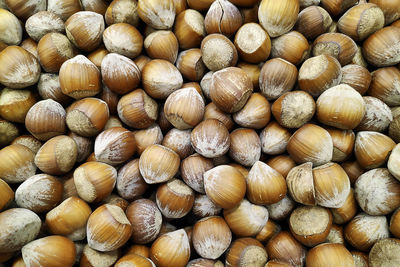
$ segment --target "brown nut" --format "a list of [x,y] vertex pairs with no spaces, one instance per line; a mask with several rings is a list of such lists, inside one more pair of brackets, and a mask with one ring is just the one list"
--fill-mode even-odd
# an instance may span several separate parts
[[333,145],[332,138],[326,130],[319,126],[312,124],[306,124],[298,129],[290,138],[287,146],[287,150],[290,156],[298,163],[312,162],[314,166],[318,166],[326,163],[332,160],[333,150]]
[[139,169],[142,176],[145,181],[149,184],[160,183],[165,182],[173,178],[176,173],[179,169],[180,161],[179,155],[172,150],[168,148],[158,144],[154,144],[146,148],[141,155],[139,161]]
[[212,100],[217,107],[223,111],[230,113],[236,112],[240,110],[245,105],[253,90],[253,85],[250,79],[244,71],[239,68],[235,67],[229,67],[222,70],[215,72],[212,76],[210,91],[210,95]]
[[258,18],[261,24],[271,37],[277,37],[282,35],[288,32],[292,29],[296,22],[298,16],[299,10],[299,2],[292,0],[286,0],[278,2],[273,1],[269,0],[262,0],[259,7],[258,14]]
[[67,238],[62,236],[55,235],[53,236],[49,236],[35,240],[29,243],[22,248],[22,255],[24,262],[28,266],[34,266],[36,265],[60,267],[65,266],[73,266],[75,261],[76,253],[76,249],[74,244],[71,240]]
[[86,201],[90,203],[95,202],[99,202],[103,200],[110,195],[115,186],[117,177],[117,172],[115,168],[107,164],[100,162],[92,161],[94,162],[87,162],[83,164],[76,168],[73,174],[74,182],[79,197]]
[[102,40],[102,36],[105,26],[104,19],[102,15],[95,12],[89,11],[82,11],[72,14],[65,23],[65,28],[66,34],[70,41],[79,49],[83,51],[88,52],[92,51],[97,48],[100,44]]
[[141,74],[139,69],[135,63],[129,58],[125,56],[114,53],[108,53],[103,59],[101,63],[101,73],[102,79],[105,85],[112,91],[118,94],[122,95],[127,93],[138,87],[141,78]]
[[132,132],[122,127],[114,127],[109,129],[102,132],[96,137],[94,147],[94,153],[97,161],[100,161],[112,165],[117,165],[124,162],[134,155],[136,151],[136,143]]
[[59,77],[61,89],[63,93],[76,99],[80,99],[86,97],[93,96],[97,94],[101,91],[101,76],[99,71],[95,65],[83,55],[79,55],[64,62],[60,68]]
[[362,49],[363,55],[368,62],[373,65],[378,67],[382,67],[391,66],[400,63],[400,54],[398,51],[400,36],[400,28],[392,26],[388,26],[381,29],[368,37],[363,43]]
[[153,201],[146,199],[139,199],[132,202],[127,208],[126,213],[127,217],[130,222],[132,226],[132,232],[131,239],[134,243],[141,244],[145,244],[151,242],[156,239],[161,229],[162,215],[157,206]]
[[133,26],[129,24],[125,23],[116,23],[106,28],[103,33],[103,41],[106,48],[110,53],[117,53],[132,59],[136,57],[141,53],[143,46],[143,38],[140,32]]
[[87,223],[87,240],[90,247],[96,250],[104,252],[115,250],[123,246],[130,238],[132,231],[132,226],[122,209],[115,205],[106,204],[97,208],[90,216]]
[[[39,80],[40,72],[40,67],[38,59],[32,54],[23,48],[16,46],[11,45],[6,48],[0,52],[0,83],[10,88],[24,88],[30,86],[34,84]],[[8,24],[6,27],[10,27]]]

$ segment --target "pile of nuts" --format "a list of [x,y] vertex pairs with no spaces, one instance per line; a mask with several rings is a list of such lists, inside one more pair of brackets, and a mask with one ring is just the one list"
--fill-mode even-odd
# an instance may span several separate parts
[[200,267],[236,266],[259,267],[400,267],[400,143],[400,52],[400,0],[69,0],[0,0],[0,266],[91,267],[119,266]]

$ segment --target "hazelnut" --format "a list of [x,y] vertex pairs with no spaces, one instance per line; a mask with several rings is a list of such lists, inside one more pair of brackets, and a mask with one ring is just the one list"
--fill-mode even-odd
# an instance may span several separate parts
[[148,127],[148,128],[140,130],[135,131],[133,132],[137,146],[137,151],[138,155],[141,155],[144,150],[149,146],[155,144],[161,144],[163,140],[163,135],[160,126],[157,124],[153,124]]
[[93,96],[97,94],[101,91],[101,76],[99,71],[95,65],[83,55],[78,55],[68,60],[63,63],[60,69],[59,73],[59,77],[61,89],[63,93],[76,99]]
[[127,23],[133,26],[137,27],[139,23],[139,17],[137,11],[137,1],[125,0],[117,0],[111,2],[108,6],[104,15],[107,25],[119,23]]
[[124,128],[120,127],[114,127],[107,130],[102,131],[95,139],[94,150],[95,156],[97,160],[111,165],[117,165],[124,162],[134,155],[136,151],[136,143],[132,132]]
[[395,1],[381,0],[372,0],[368,2],[378,5],[383,12],[385,17],[385,25],[389,24],[396,20],[400,18],[400,13],[398,4],[400,4],[400,2],[396,0]]
[[287,150],[289,154],[297,163],[312,162],[314,166],[318,166],[326,163],[332,160],[333,150],[333,142],[331,137],[328,131],[319,126],[312,124],[305,124],[300,128],[291,136],[287,145]]
[[131,255],[126,255],[122,257],[116,262],[114,266],[117,267],[122,267],[127,265],[125,264],[129,264],[129,265],[133,264],[133,266],[137,266],[150,267],[154,266],[154,263],[149,259],[139,255],[133,254],[129,254]]
[[220,213],[222,209],[214,204],[207,196],[208,195],[196,194],[193,205],[192,210],[193,214],[198,217],[202,218],[210,216],[217,216],[215,215],[221,214]]
[[339,62],[343,65],[350,63],[356,53],[357,49],[357,45],[351,38],[344,34],[340,33],[326,33],[317,37],[314,42],[312,52],[314,56],[325,54],[335,57]]
[[372,79],[371,83],[367,92],[368,95],[375,97],[381,100],[389,106],[398,106],[400,103],[400,95],[395,84],[398,79],[400,79],[400,70],[395,67],[385,67],[378,69],[372,73]]
[[144,47],[148,56],[153,59],[164,59],[174,64],[177,58],[178,52],[179,47],[178,40],[172,31],[159,30],[152,33],[147,36],[144,41]]
[[9,206],[14,199],[14,192],[11,188],[4,180],[0,179],[0,193],[1,191],[0,200],[0,211],[1,211],[8,206]]
[[36,166],[34,163],[34,156],[35,156],[31,150],[25,146],[18,144],[14,144],[5,147],[0,150],[0,157],[1,161],[0,168],[0,176],[5,182],[10,183],[19,183],[24,181],[28,178],[34,175],[36,171]]
[[94,136],[102,131],[106,123],[109,118],[109,110],[106,102],[97,98],[93,98],[89,97],[74,102],[67,110],[66,119],[66,123],[69,129],[73,132],[82,136],[87,137]]
[[95,64],[98,69],[101,70],[101,65],[102,61],[104,58],[109,52],[102,46],[92,52],[87,56],[90,61]]
[[235,168],[231,166],[227,165],[220,165],[207,171],[203,174],[205,191],[208,197],[218,206],[224,208],[233,208],[238,205],[245,195],[246,188],[246,184],[244,176]]
[[228,226],[223,218],[216,216],[212,216],[201,219],[194,224],[193,230],[193,234],[192,238],[193,242],[193,246],[197,253],[204,258],[215,259],[219,258],[228,248],[231,242],[232,238],[232,234]]
[[356,160],[354,161],[347,161],[341,164],[342,168],[345,170],[349,177],[351,183],[353,186],[355,182],[360,175],[364,173],[364,169]]
[[148,186],[141,175],[139,169],[139,159],[135,159],[130,161],[121,167],[118,171],[118,175],[116,181],[116,188],[119,195],[126,199],[130,200],[142,195],[146,192]]
[[360,213],[351,220],[346,226],[344,230],[345,237],[347,242],[354,247],[359,250],[364,251],[368,251],[378,240],[390,237],[389,236],[389,228],[387,220],[385,216],[374,216],[368,215],[364,213]]
[[274,157],[269,158],[266,162],[269,166],[277,171],[285,178],[286,178],[289,172],[292,168],[296,166],[296,164],[292,158],[290,156],[282,154]]
[[180,161],[179,155],[169,148],[158,144],[154,144],[146,148],[141,155],[139,161],[139,169],[142,176],[145,181],[149,184],[160,183],[165,182],[173,178],[179,169]]
[[372,76],[368,70],[364,67],[359,65],[353,64],[348,64],[342,68],[342,77],[340,83],[343,84],[347,84],[354,88],[356,90],[362,95],[364,95],[368,89],[372,80]]
[[377,98],[369,96],[364,96],[363,99],[365,103],[365,114],[362,120],[358,126],[357,125],[357,130],[362,131],[375,131],[382,132],[386,130],[393,119],[392,113],[390,109],[384,102]]
[[146,199],[139,199],[132,202],[127,208],[126,213],[127,217],[130,222],[132,226],[132,232],[131,239],[134,243],[139,244],[145,244],[151,242],[156,239],[161,229],[162,215],[157,206],[153,201]]
[[373,267],[384,266],[386,267],[393,266],[400,264],[400,260],[398,256],[400,252],[400,243],[399,239],[391,238],[386,238],[378,241],[374,244],[369,253],[369,266]]
[[33,241],[25,245],[22,249],[22,255],[24,263],[28,266],[52,266],[56,267],[69,266],[73,266],[75,262],[76,250],[74,243],[69,239],[62,236],[55,235],[53,236],[47,236]]
[[275,121],[271,121],[260,133],[260,137],[262,152],[269,155],[276,155],[284,153],[286,150],[287,145],[291,136],[291,134],[288,129],[281,126]]
[[80,264],[81,267],[91,267],[96,265],[100,263],[106,265],[110,266],[114,264],[118,259],[120,255],[119,251],[117,250],[112,251],[108,252],[103,252],[97,251],[91,248],[86,244],[83,249],[79,264]]
[[170,29],[173,25],[175,18],[175,6],[173,1],[167,0],[169,1],[152,0],[138,0],[137,12],[140,18],[148,25],[155,29],[161,30]]
[[82,6],[81,1],[77,0],[48,0],[47,3],[47,11],[50,11],[54,13],[59,16],[65,21],[72,15],[77,12],[81,11],[83,7]]
[[235,67],[229,67],[216,72],[212,76],[210,91],[210,96],[215,105],[220,109],[225,112],[231,113],[236,112],[243,108],[251,94],[253,90],[253,85],[250,79],[244,71],[239,68]]
[[292,266],[301,267],[299,266],[304,266],[306,255],[306,251],[304,247],[296,240],[290,232],[282,231],[276,235],[270,240],[266,243],[266,250],[270,259],[279,260],[279,261],[288,262]]
[[299,70],[299,74],[298,81],[300,89],[307,92],[313,96],[316,97],[323,93],[326,90],[330,88],[339,84],[342,78],[342,73],[341,66],[337,59],[327,54],[323,54],[318,56],[312,57],[306,60],[302,65]]
[[68,38],[64,34],[57,32],[49,32],[42,37],[39,42],[37,47],[38,55],[39,60],[42,67],[46,72],[56,73],[60,71],[60,69],[64,62],[74,57],[78,53]]
[[[230,114],[222,111],[212,102],[209,103],[209,104],[205,106],[204,116],[203,119],[204,121],[210,119],[215,119],[219,121],[224,124],[228,131],[232,130],[234,123]],[[246,109],[243,111],[247,111],[250,106]],[[241,117],[238,114],[237,117]]]
[[39,81],[37,86],[38,92],[42,99],[46,100],[47,99],[51,99],[60,104],[64,106],[68,105],[74,99],[62,93],[59,80],[59,74],[43,73],[40,76]]
[[29,110],[25,118],[25,125],[28,131],[35,137],[40,140],[44,141],[49,139],[53,137],[64,133],[66,128],[65,123],[66,113],[63,107],[57,102],[51,99],[42,100],[33,105]]
[[281,226],[273,221],[269,219],[260,232],[256,235],[256,239],[261,242],[265,242],[267,243],[274,237],[279,233],[281,232]]
[[269,219],[272,219],[278,221],[282,221],[282,220],[287,218],[295,207],[295,202],[287,195],[285,195],[281,200],[275,203],[268,205],[267,207],[269,215]]
[[137,128],[142,129],[149,127],[157,118],[158,106],[156,102],[150,97],[147,94],[143,89],[137,89],[132,92],[121,97],[118,103],[117,110],[118,108],[118,114],[122,121],[129,126]]
[[314,177],[312,171],[312,162],[307,162],[292,168],[289,172],[286,178],[287,187],[290,194],[293,199],[297,202],[306,205],[316,205],[316,194],[314,186]]
[[300,64],[305,58],[309,56],[310,50],[310,46],[306,38],[300,33],[296,31],[291,31],[276,38],[272,40],[271,47],[271,58],[281,58],[295,65]]
[[317,106],[317,117],[319,121],[327,125],[333,126],[342,129],[353,129],[359,125],[363,118],[365,113],[365,103],[361,95],[354,89],[350,85],[342,84],[330,88],[323,92],[318,98],[316,102]]
[[98,251],[107,252],[120,248],[129,240],[132,232],[132,226],[124,212],[120,207],[113,205],[106,204],[97,208],[89,217],[87,224],[87,240],[90,247]]
[[299,128],[305,124],[310,121],[314,114],[316,109],[316,105],[314,100],[311,95],[306,92],[302,91],[293,91],[282,94],[272,105],[271,110],[273,115],[280,125],[286,128]]
[[167,132],[167,133],[162,141],[162,145],[171,149],[177,153],[180,157],[182,159],[183,159],[194,153],[194,150],[191,144],[191,130],[181,130],[174,128]]
[[80,198],[90,203],[94,202],[98,202],[103,200],[110,195],[116,183],[117,176],[117,172],[115,168],[107,164],[100,162],[86,162],[74,170],[73,177],[77,192]]
[[346,173],[340,165],[336,163],[328,163],[312,169],[313,178],[313,184],[315,192],[315,199],[318,205],[325,207],[332,208],[339,208],[343,206],[350,192],[350,182],[348,177]]
[[247,196],[249,200],[253,203],[261,205],[268,205],[276,203],[283,199],[286,193],[286,183],[282,175],[278,172],[266,164],[260,161],[256,161],[252,167],[246,179],[247,189]]
[[29,110],[36,102],[36,97],[31,90],[25,90],[4,88],[0,92],[0,116],[5,119],[11,122],[24,123],[26,115]]
[[117,23],[111,25],[104,30],[103,35],[103,41],[106,48],[110,53],[117,53],[132,59],[136,57],[141,53],[143,46],[143,38],[140,32],[133,26],[129,24],[125,23]]
[[230,141],[229,156],[236,162],[245,166],[252,166],[255,162],[259,160],[261,155],[261,143],[260,139],[255,130],[251,129],[243,128],[238,128],[231,132],[230,137]]
[[175,219],[183,217],[189,213],[192,208],[194,201],[194,194],[192,189],[181,180],[176,179],[172,179],[165,183],[158,186],[156,193],[156,202],[158,207],[163,215],[167,218]]
[[355,142],[355,135],[353,131],[351,130],[342,130],[334,128],[327,128],[326,130],[328,131],[332,138],[333,144],[333,154],[332,161],[339,162],[341,162],[345,160],[350,156],[353,151],[354,146]]
[[370,169],[376,168],[381,166],[385,164],[392,149],[395,147],[396,143],[392,139],[385,135],[381,133],[370,131],[362,131],[357,133],[356,138],[354,151],[356,158],[358,162],[363,168]]
[[204,18],[202,14],[196,10],[192,9],[186,9],[177,15],[174,28],[174,33],[179,43],[180,49],[187,49],[199,47],[203,38],[206,36],[206,32],[204,22]]
[[86,202],[79,198],[75,197],[69,197],[61,203],[56,207],[48,212],[45,219],[46,225],[48,229],[51,234],[60,235],[66,236],[72,240],[83,240],[86,236],[86,224],[89,217],[92,212],[91,208]]
[[380,67],[392,66],[400,62],[400,53],[398,53],[399,42],[400,38],[400,28],[392,26],[388,26],[383,28],[369,36],[363,43],[362,49],[363,55],[368,62],[369,63],[375,66]]
[[102,39],[102,35],[105,28],[104,19],[102,15],[95,12],[89,11],[81,11],[76,13],[75,13],[68,18],[65,23],[65,28],[66,34],[69,40],[80,50],[88,52],[92,51],[97,48],[100,44]]
[[153,262],[158,266],[186,266],[190,258],[190,245],[188,236],[184,229],[179,229],[162,235],[157,238],[153,243],[151,247],[150,253],[150,257]]
[[230,145],[230,138],[229,133],[227,129],[222,122],[215,119],[208,119],[201,122],[192,130],[191,137],[191,142],[193,147],[196,152],[205,157],[210,158],[214,158],[223,155],[228,152]]
[[354,186],[355,192],[355,197],[359,205],[363,211],[370,215],[387,215],[396,209],[400,204],[400,199],[399,195],[400,189],[400,183],[391,175],[387,169],[383,168],[377,168],[366,172],[358,178]]
[[238,58],[238,53],[234,45],[225,35],[219,34],[214,33],[206,36],[201,42],[202,59],[205,65],[209,70],[214,71],[222,70],[222,69],[236,65]]
[[325,241],[330,231],[332,223],[332,217],[331,212],[327,209],[322,207],[316,206],[300,206],[293,211],[290,216],[289,223],[290,230],[294,237],[300,242],[304,245],[311,247],[321,243]]
[[19,45],[22,40],[23,30],[23,29],[18,19],[14,14],[7,10],[2,8],[0,8],[0,17],[2,18],[0,21],[0,42],[2,42],[6,44],[11,46],[14,45]]
[[263,66],[260,72],[259,79],[259,84],[261,93],[269,100],[273,100],[276,99],[285,93],[292,90],[295,84],[297,78],[298,72],[296,67],[291,63],[283,59],[279,58],[273,58],[275,59],[268,60]]
[[225,35],[228,37],[232,36],[240,27],[242,24],[242,18],[239,10],[234,4],[227,0],[215,0],[208,9],[204,20],[205,28],[208,34],[216,33],[220,33]]
[[375,32],[383,28],[385,20],[384,14],[380,8],[376,5],[372,3],[359,4],[354,6],[347,11],[338,21],[338,27],[339,31],[354,39],[356,41],[362,41]]
[[245,265],[260,266],[264,266],[267,261],[268,257],[267,253],[265,249],[261,243],[257,240],[253,238],[239,238],[234,241],[227,252],[225,262],[227,266],[238,266]]
[[288,32],[292,29],[296,22],[298,16],[299,10],[299,2],[294,0],[286,0],[278,2],[273,1],[269,0],[262,0],[259,7],[258,14],[258,18],[260,23],[267,32],[270,37],[278,37]]
[[0,83],[10,88],[24,88],[35,84],[39,80],[40,72],[40,67],[39,62],[36,57],[24,49],[17,46],[11,45],[6,48],[0,52]]
[[214,0],[187,0],[187,3],[189,7],[198,11],[206,11],[210,7]]
[[29,37],[28,36],[25,40],[24,39],[20,45],[20,46],[29,52],[37,58],[38,58],[38,52],[37,47],[38,43]]
[[15,252],[19,250],[26,244],[30,242],[36,238],[39,233],[42,224],[40,218],[33,211],[23,208],[12,208],[7,210],[0,213],[0,225],[2,230],[0,234],[0,248],[2,253]]
[[182,75],[179,71],[173,64],[166,60],[160,59],[154,59],[147,63],[144,67],[142,71],[142,82],[143,88],[149,96],[159,99],[165,99],[173,92],[181,87],[183,83]]
[[306,38],[311,40],[314,39],[320,35],[327,32],[332,23],[332,19],[328,12],[324,8],[317,6],[309,6],[300,11],[295,25],[294,29],[304,35]]
[[196,126],[203,119],[204,109],[204,101],[199,93],[192,87],[177,90],[169,95],[166,100],[164,106],[164,113],[168,121],[175,127],[180,130],[185,130]]
[[59,16],[54,13],[50,11],[41,11],[31,15],[25,22],[25,27],[26,31],[31,38],[36,41],[39,42],[42,37],[47,33],[54,32],[63,33],[65,29],[64,22]]
[[90,11],[95,12],[103,16],[104,16],[107,8],[108,4],[106,1],[102,0],[92,1],[94,0],[81,0],[81,2],[82,6],[85,11]]
[[200,81],[206,72],[206,68],[202,60],[202,56],[200,48],[193,48],[180,52],[176,62],[176,66],[181,73],[182,73],[183,77],[191,81]]
[[224,218],[229,227],[234,234],[239,237],[248,237],[257,235],[264,227],[268,220],[268,211],[266,207],[259,205],[251,204],[248,200],[244,199],[236,206],[228,209],[224,209],[223,212]]
[[325,243],[317,246],[311,249],[307,254],[306,261],[306,265],[312,267],[320,267],[324,266],[325,267],[338,265],[345,267],[350,267],[354,266],[354,261],[351,253],[347,250],[345,246],[341,244]]
[[255,129],[259,129],[265,127],[269,121],[271,116],[270,105],[268,101],[262,94],[258,93],[253,93],[249,98],[247,102],[241,110],[233,114],[233,118],[235,122],[241,126]]

